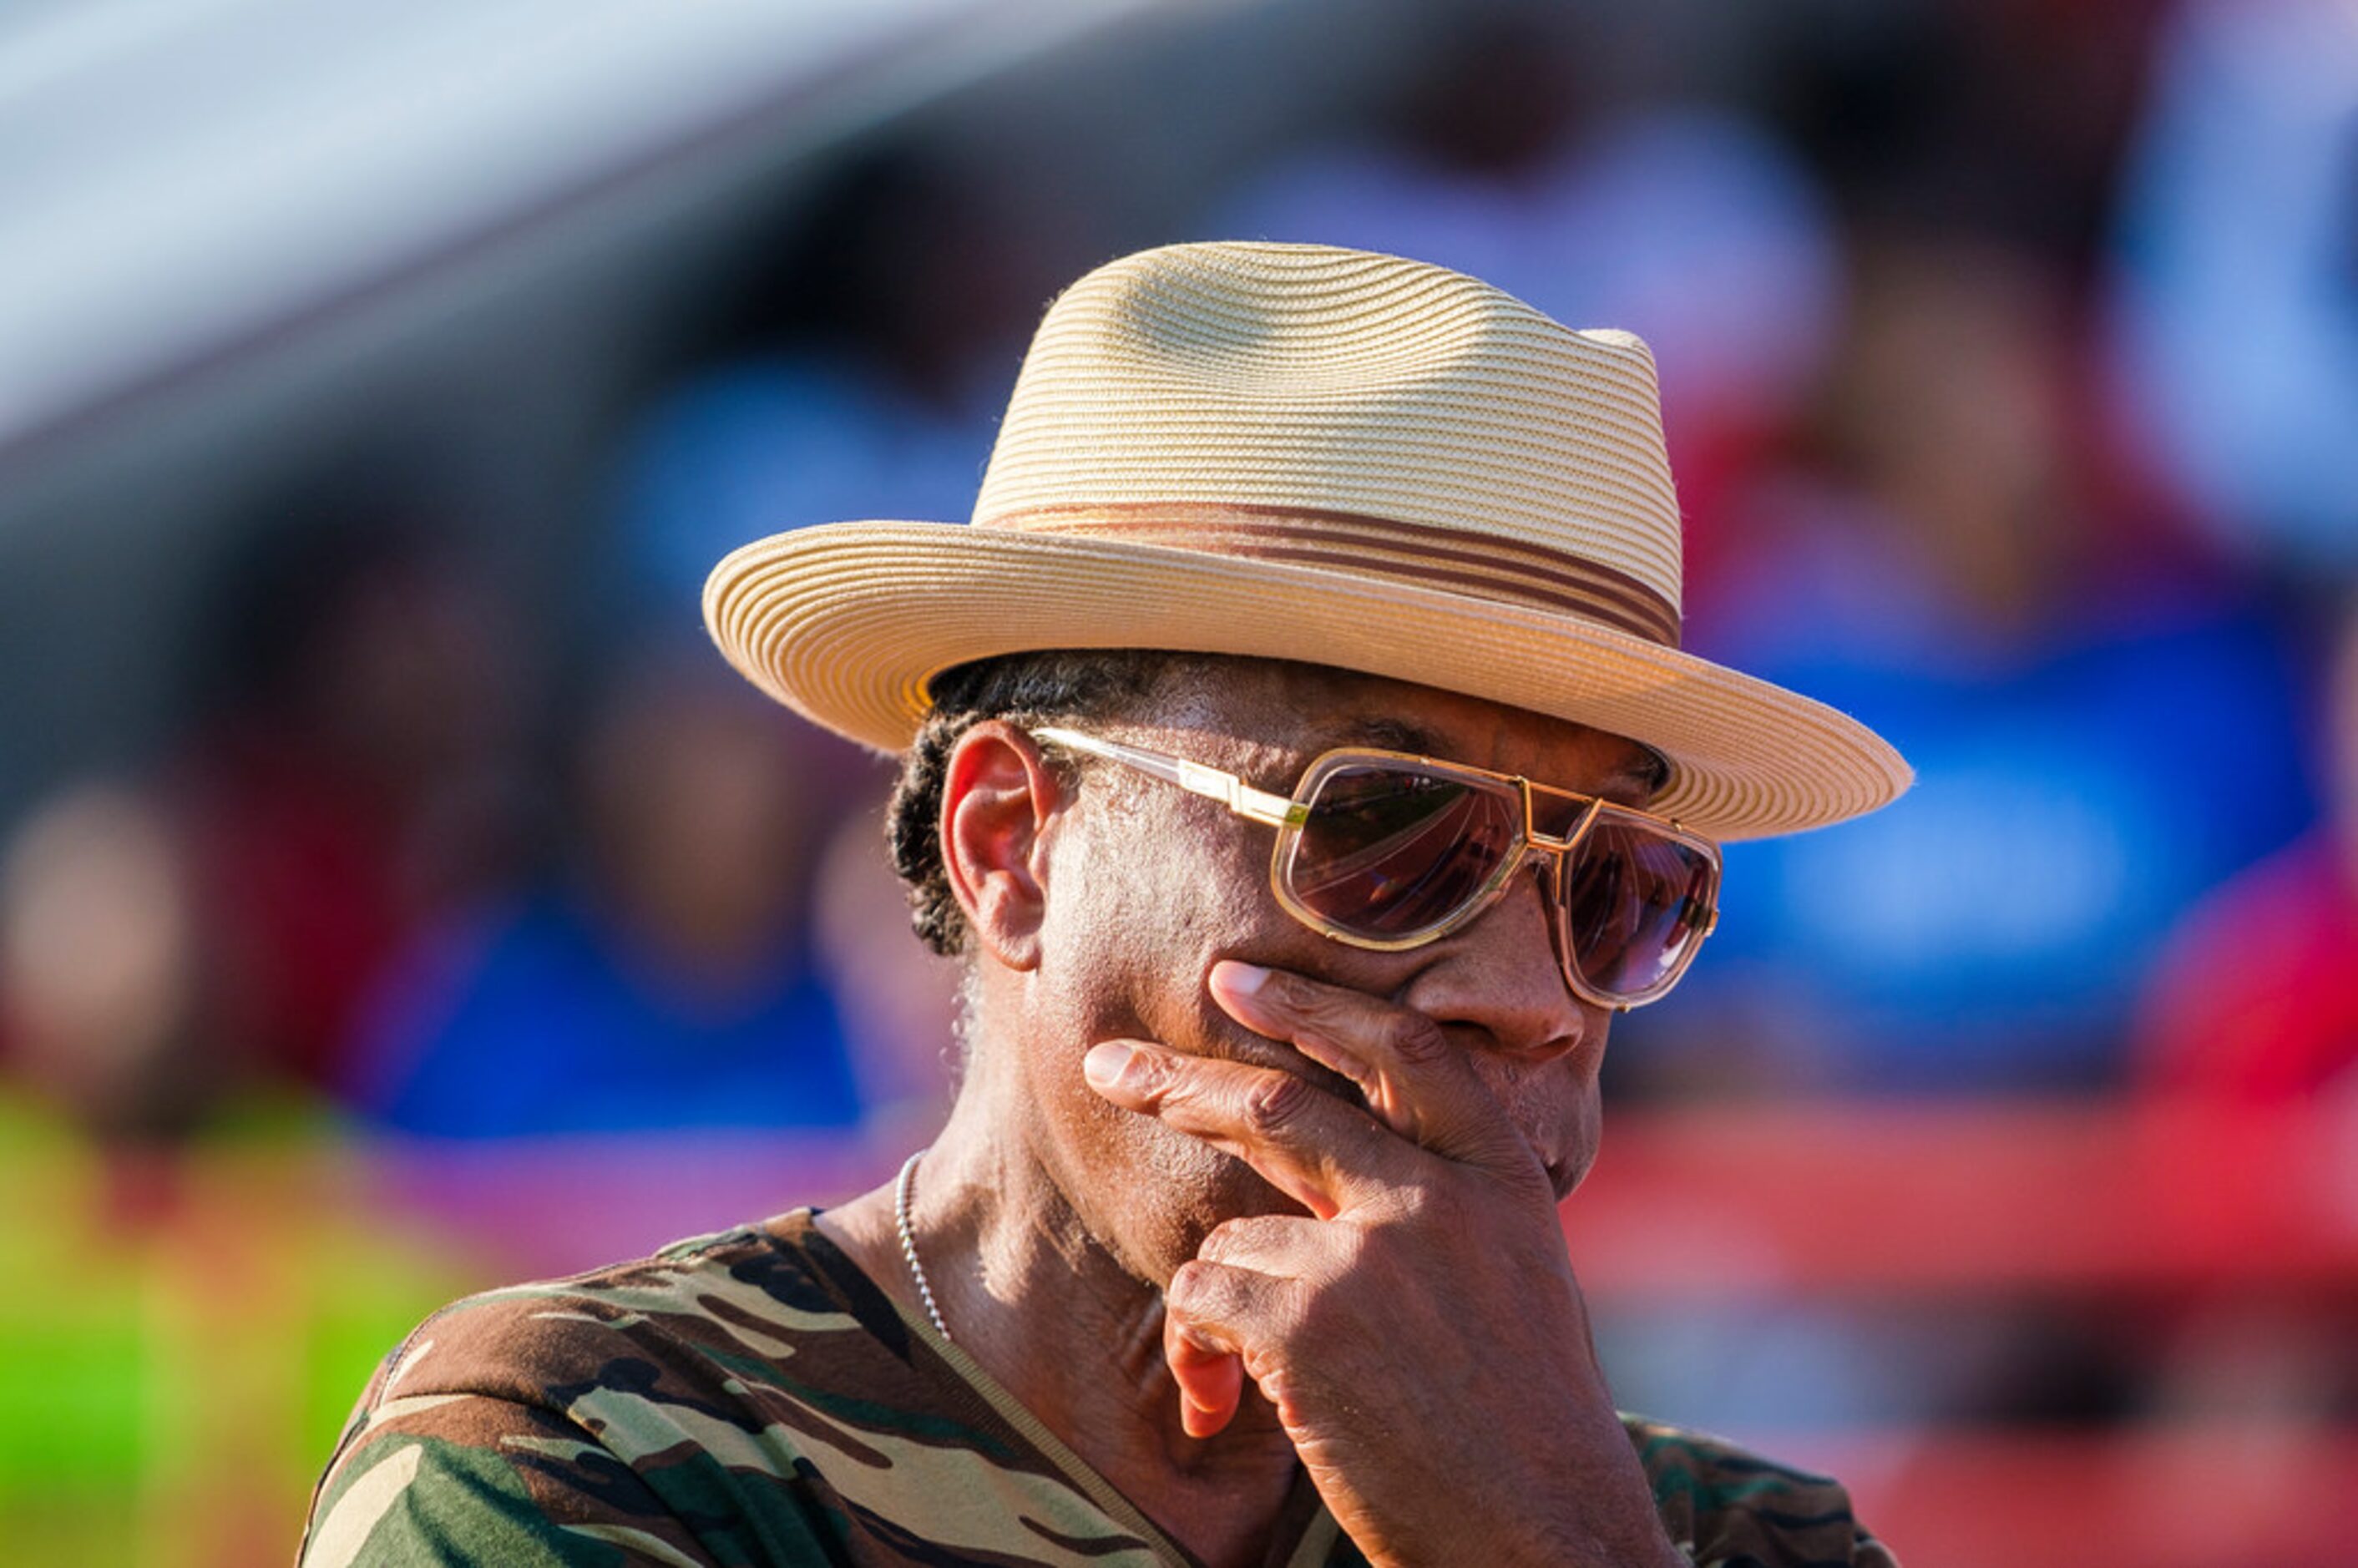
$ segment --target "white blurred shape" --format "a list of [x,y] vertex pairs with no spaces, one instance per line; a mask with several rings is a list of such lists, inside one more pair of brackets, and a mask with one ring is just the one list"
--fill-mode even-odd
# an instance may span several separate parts
[[129,384],[319,309],[721,135],[754,115],[795,114],[805,98],[815,121],[884,113],[1052,43],[1142,0],[700,0],[691,6],[633,0],[130,0],[53,8],[0,23],[0,446]]
[[2117,395],[2144,436],[2151,459],[2188,489],[2222,537],[2248,550],[2349,569],[2358,557],[2358,8],[2342,0],[2190,5],[2167,35],[2151,109],[2127,180],[2111,349]]

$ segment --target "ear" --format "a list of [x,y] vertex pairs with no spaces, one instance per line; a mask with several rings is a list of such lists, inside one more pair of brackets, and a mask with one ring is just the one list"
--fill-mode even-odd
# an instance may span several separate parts
[[1063,786],[1028,734],[1001,719],[979,722],[957,740],[947,761],[940,835],[947,880],[981,948],[1009,968],[1029,971],[1038,965],[1038,934],[1044,916],[1044,837],[1051,817],[1063,802]]

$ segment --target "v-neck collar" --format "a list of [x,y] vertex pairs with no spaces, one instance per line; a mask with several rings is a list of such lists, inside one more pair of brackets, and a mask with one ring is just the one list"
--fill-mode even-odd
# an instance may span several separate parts
[[[885,1292],[815,1224],[817,1209],[802,1209],[779,1217],[763,1228],[773,1241],[800,1250],[838,1285],[855,1319],[888,1346],[911,1340],[923,1344],[963,1389],[1022,1437],[1058,1473],[1122,1529],[1139,1537],[1167,1568],[1205,1568],[1202,1563],[1049,1429],[995,1377],[919,1314],[911,1311]],[[1321,1568],[1332,1554],[1340,1529],[1304,1469],[1299,1467],[1279,1514],[1264,1568]]]

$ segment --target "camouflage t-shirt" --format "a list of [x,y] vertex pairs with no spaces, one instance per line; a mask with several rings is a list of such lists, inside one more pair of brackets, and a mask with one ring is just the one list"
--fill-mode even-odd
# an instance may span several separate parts
[[[389,1357],[362,1397],[315,1496],[303,1568],[430,1563],[543,1564],[1090,1563],[1098,1568],[1150,1568],[1194,1561],[962,1352],[892,1302],[800,1212],[565,1281],[492,1291],[437,1313]],[[1890,1558],[1856,1523],[1843,1488],[1694,1434],[1625,1417],[1670,1534],[1701,1564],[1862,1564],[1890,1568]],[[1306,1481],[1299,1479],[1267,1561],[1291,1568],[1363,1563]]]

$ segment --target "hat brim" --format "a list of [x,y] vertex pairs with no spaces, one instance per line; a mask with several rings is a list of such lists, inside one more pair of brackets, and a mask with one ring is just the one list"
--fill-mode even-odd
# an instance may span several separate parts
[[1825,705],[1700,658],[1575,617],[1335,570],[1160,546],[936,523],[855,522],[805,528],[755,541],[730,553],[710,573],[703,600],[708,628],[730,664],[769,695],[817,723],[881,752],[905,750],[929,705],[927,681],[939,671],[982,657],[1050,648],[1155,649],[1268,657],[1336,666],[1463,693],[1623,735],[1661,752],[1673,772],[1652,808],[1714,838],[1732,840],[1816,828],[1879,808],[1907,790],[1913,773],[1895,750],[1866,726]]

